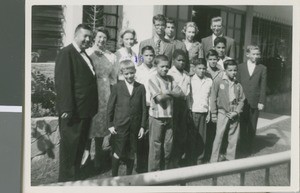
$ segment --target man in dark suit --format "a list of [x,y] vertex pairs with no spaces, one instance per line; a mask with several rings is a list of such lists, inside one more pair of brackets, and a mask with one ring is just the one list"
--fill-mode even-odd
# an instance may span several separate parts
[[241,115],[241,121],[240,144],[240,149],[243,156],[247,156],[252,153],[253,143],[256,133],[257,124],[259,113],[259,111],[264,109],[265,102],[266,98],[266,86],[267,74],[266,67],[260,63],[260,50],[258,46],[249,45],[246,50],[247,62],[239,65],[237,77],[243,88],[246,98],[242,114]]
[[203,38],[202,38],[201,42],[203,46],[204,52],[205,57],[206,55],[210,49],[213,49],[214,45],[214,41],[216,37],[225,37],[226,39],[227,44],[226,45],[226,55],[233,59],[236,59],[236,53],[235,43],[234,39],[231,38],[227,36],[224,36],[223,31],[222,21],[222,17],[215,17],[211,19],[211,29],[213,33],[213,34],[207,37]]
[[[143,47],[147,46],[151,46],[153,47],[155,51],[155,55],[166,55],[169,59],[169,61],[172,61],[172,55],[174,50],[174,46],[170,41],[165,39],[166,17],[160,14],[159,14],[153,17],[153,24],[155,29],[155,33],[153,37],[145,40],[140,43],[139,48],[139,58],[143,57],[142,56],[142,52],[141,51]],[[139,62],[142,63],[142,61]]]
[[71,44],[62,49],[58,55],[55,62],[55,85],[57,96],[56,106],[59,117],[60,143],[59,174],[58,181],[62,182],[65,181],[77,180],[79,178],[81,161],[85,146],[88,140],[88,134],[91,120],[97,111],[97,96],[97,87],[95,73],[91,61],[85,52],[85,50],[89,45],[92,33],[88,26],[81,24],[76,27],[74,40]]

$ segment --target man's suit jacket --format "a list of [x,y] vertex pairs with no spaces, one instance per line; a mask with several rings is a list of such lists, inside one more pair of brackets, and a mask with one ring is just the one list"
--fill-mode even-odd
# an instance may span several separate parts
[[128,124],[131,120],[130,124],[135,126],[137,130],[141,127],[146,128],[146,118],[147,114],[146,105],[146,91],[144,85],[134,81],[134,87],[131,96],[124,80],[122,80],[113,86],[110,97],[108,102],[107,109],[108,127],[114,126],[117,130]]
[[[174,44],[171,43],[166,40],[164,40],[164,46],[163,46],[161,51],[160,52],[160,53],[155,53],[155,55],[157,55],[162,54],[167,56],[169,60],[170,65],[172,60],[172,55],[174,51]],[[140,59],[142,55],[142,51],[141,53],[143,47],[148,46],[152,46],[154,48],[155,52],[156,52],[156,46],[153,38],[149,38],[151,39],[147,39],[141,42],[139,46],[139,57]],[[142,63],[141,61],[140,63]]]
[[91,118],[96,114],[98,106],[98,99],[96,78],[93,74],[85,60],[83,58],[73,45],[71,44],[61,50],[56,59],[55,70],[55,84],[57,96],[56,105],[57,110],[60,115],[65,112],[71,113],[73,116],[81,118]]
[[[231,37],[224,36],[226,40],[226,55],[233,59],[236,59],[236,52],[235,43],[234,39],[230,38]],[[201,42],[203,46],[204,54],[205,58],[206,56],[206,55],[210,49],[213,49],[214,45],[213,46],[212,35],[209,36],[204,38],[202,38]]]
[[240,82],[242,86],[248,103],[251,107],[252,108],[257,108],[259,102],[260,103],[265,104],[266,96],[266,85],[267,75],[266,68],[265,66],[261,64],[257,64],[251,76],[250,75],[248,69],[247,63],[243,63],[238,66],[238,71],[237,78],[239,82]]

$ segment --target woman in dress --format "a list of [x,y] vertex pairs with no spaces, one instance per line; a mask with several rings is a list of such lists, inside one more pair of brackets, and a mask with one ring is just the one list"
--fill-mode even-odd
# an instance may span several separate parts
[[[134,29],[127,28],[121,30],[119,40],[119,45],[121,48],[115,53],[117,58],[117,65],[119,70],[119,65],[120,61],[126,60],[130,60],[134,62],[136,66],[137,64],[138,66],[138,59],[137,55],[132,49],[132,48],[137,42],[136,33]],[[123,76],[121,74],[118,69],[118,79],[120,80],[124,80]]]
[[185,36],[185,38],[183,41],[185,45],[188,52],[189,57],[190,67],[189,71],[190,75],[193,75],[194,73],[194,69],[193,60],[197,58],[204,58],[203,46],[202,45],[200,42],[194,40],[195,36],[199,31],[197,26],[195,22],[187,22],[184,27],[182,31],[182,32]]
[[95,30],[94,35],[94,43],[92,47],[86,50],[88,55],[92,61],[97,79],[98,95],[98,112],[93,118],[90,129],[90,133],[89,137],[94,138],[95,144],[95,156],[94,160],[95,168],[99,170],[103,163],[104,153],[102,146],[103,140],[105,136],[109,134],[107,127],[107,119],[106,114],[107,105],[111,90],[111,86],[117,82],[117,75],[116,56],[108,50],[107,51],[106,45],[109,38],[109,32],[105,27],[100,27]]

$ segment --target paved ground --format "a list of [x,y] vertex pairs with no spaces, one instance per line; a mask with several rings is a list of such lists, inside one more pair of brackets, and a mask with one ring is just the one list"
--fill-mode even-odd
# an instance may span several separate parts
[[[252,157],[290,150],[291,142],[291,120],[289,116],[283,116],[265,113],[261,113],[258,123],[258,127],[255,145],[254,150],[254,154],[250,156]],[[284,186],[289,185],[287,178],[286,174],[287,170],[287,165],[281,165],[275,167],[271,169],[270,185],[275,186]],[[264,170],[259,170],[255,171],[246,173],[246,178],[245,185],[250,186],[264,186]],[[239,185],[239,175],[238,174],[218,178],[218,185],[228,186],[229,185],[236,186],[234,185]],[[111,170],[109,169],[99,174],[89,175],[88,180],[97,179],[101,179],[111,177]],[[203,181],[189,183],[188,185],[207,186],[211,186],[212,184],[211,178],[207,180],[201,180]],[[41,181],[38,179],[32,179],[33,185],[46,184],[51,183],[55,183],[56,179],[48,179],[45,181]],[[119,172],[120,176],[123,176],[125,173],[125,166],[121,164]],[[91,169],[85,168],[89,171],[94,171]],[[110,163],[109,159],[107,163]]]
[[[263,155],[285,151],[290,149],[291,120],[289,116],[283,116],[266,113],[261,113],[258,123],[258,127],[255,145],[254,148],[254,154],[250,156],[253,157]],[[270,185],[277,186],[284,186],[289,185],[289,183],[286,176],[280,174],[287,172],[287,165],[275,166],[271,171]],[[245,184],[251,186],[263,186],[264,180],[264,170],[257,170],[259,171],[248,172],[246,175],[246,179]],[[239,185],[239,174],[221,177],[218,180],[218,185],[228,186],[229,185]],[[196,182],[190,183],[187,185],[207,186],[211,186],[211,179],[206,180],[202,180],[201,182]],[[90,179],[97,179],[111,177],[111,170],[103,173],[89,178]],[[125,171],[125,166],[121,166],[119,173],[120,175],[124,175]]]

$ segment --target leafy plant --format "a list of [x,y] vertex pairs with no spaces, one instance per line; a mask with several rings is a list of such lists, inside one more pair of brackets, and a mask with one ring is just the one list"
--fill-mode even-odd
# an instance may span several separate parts
[[56,93],[54,91],[54,82],[51,78],[46,78],[44,74],[42,74],[38,71],[33,71],[32,74],[32,78],[31,103],[31,107],[32,117],[54,116],[56,115],[55,104]]

